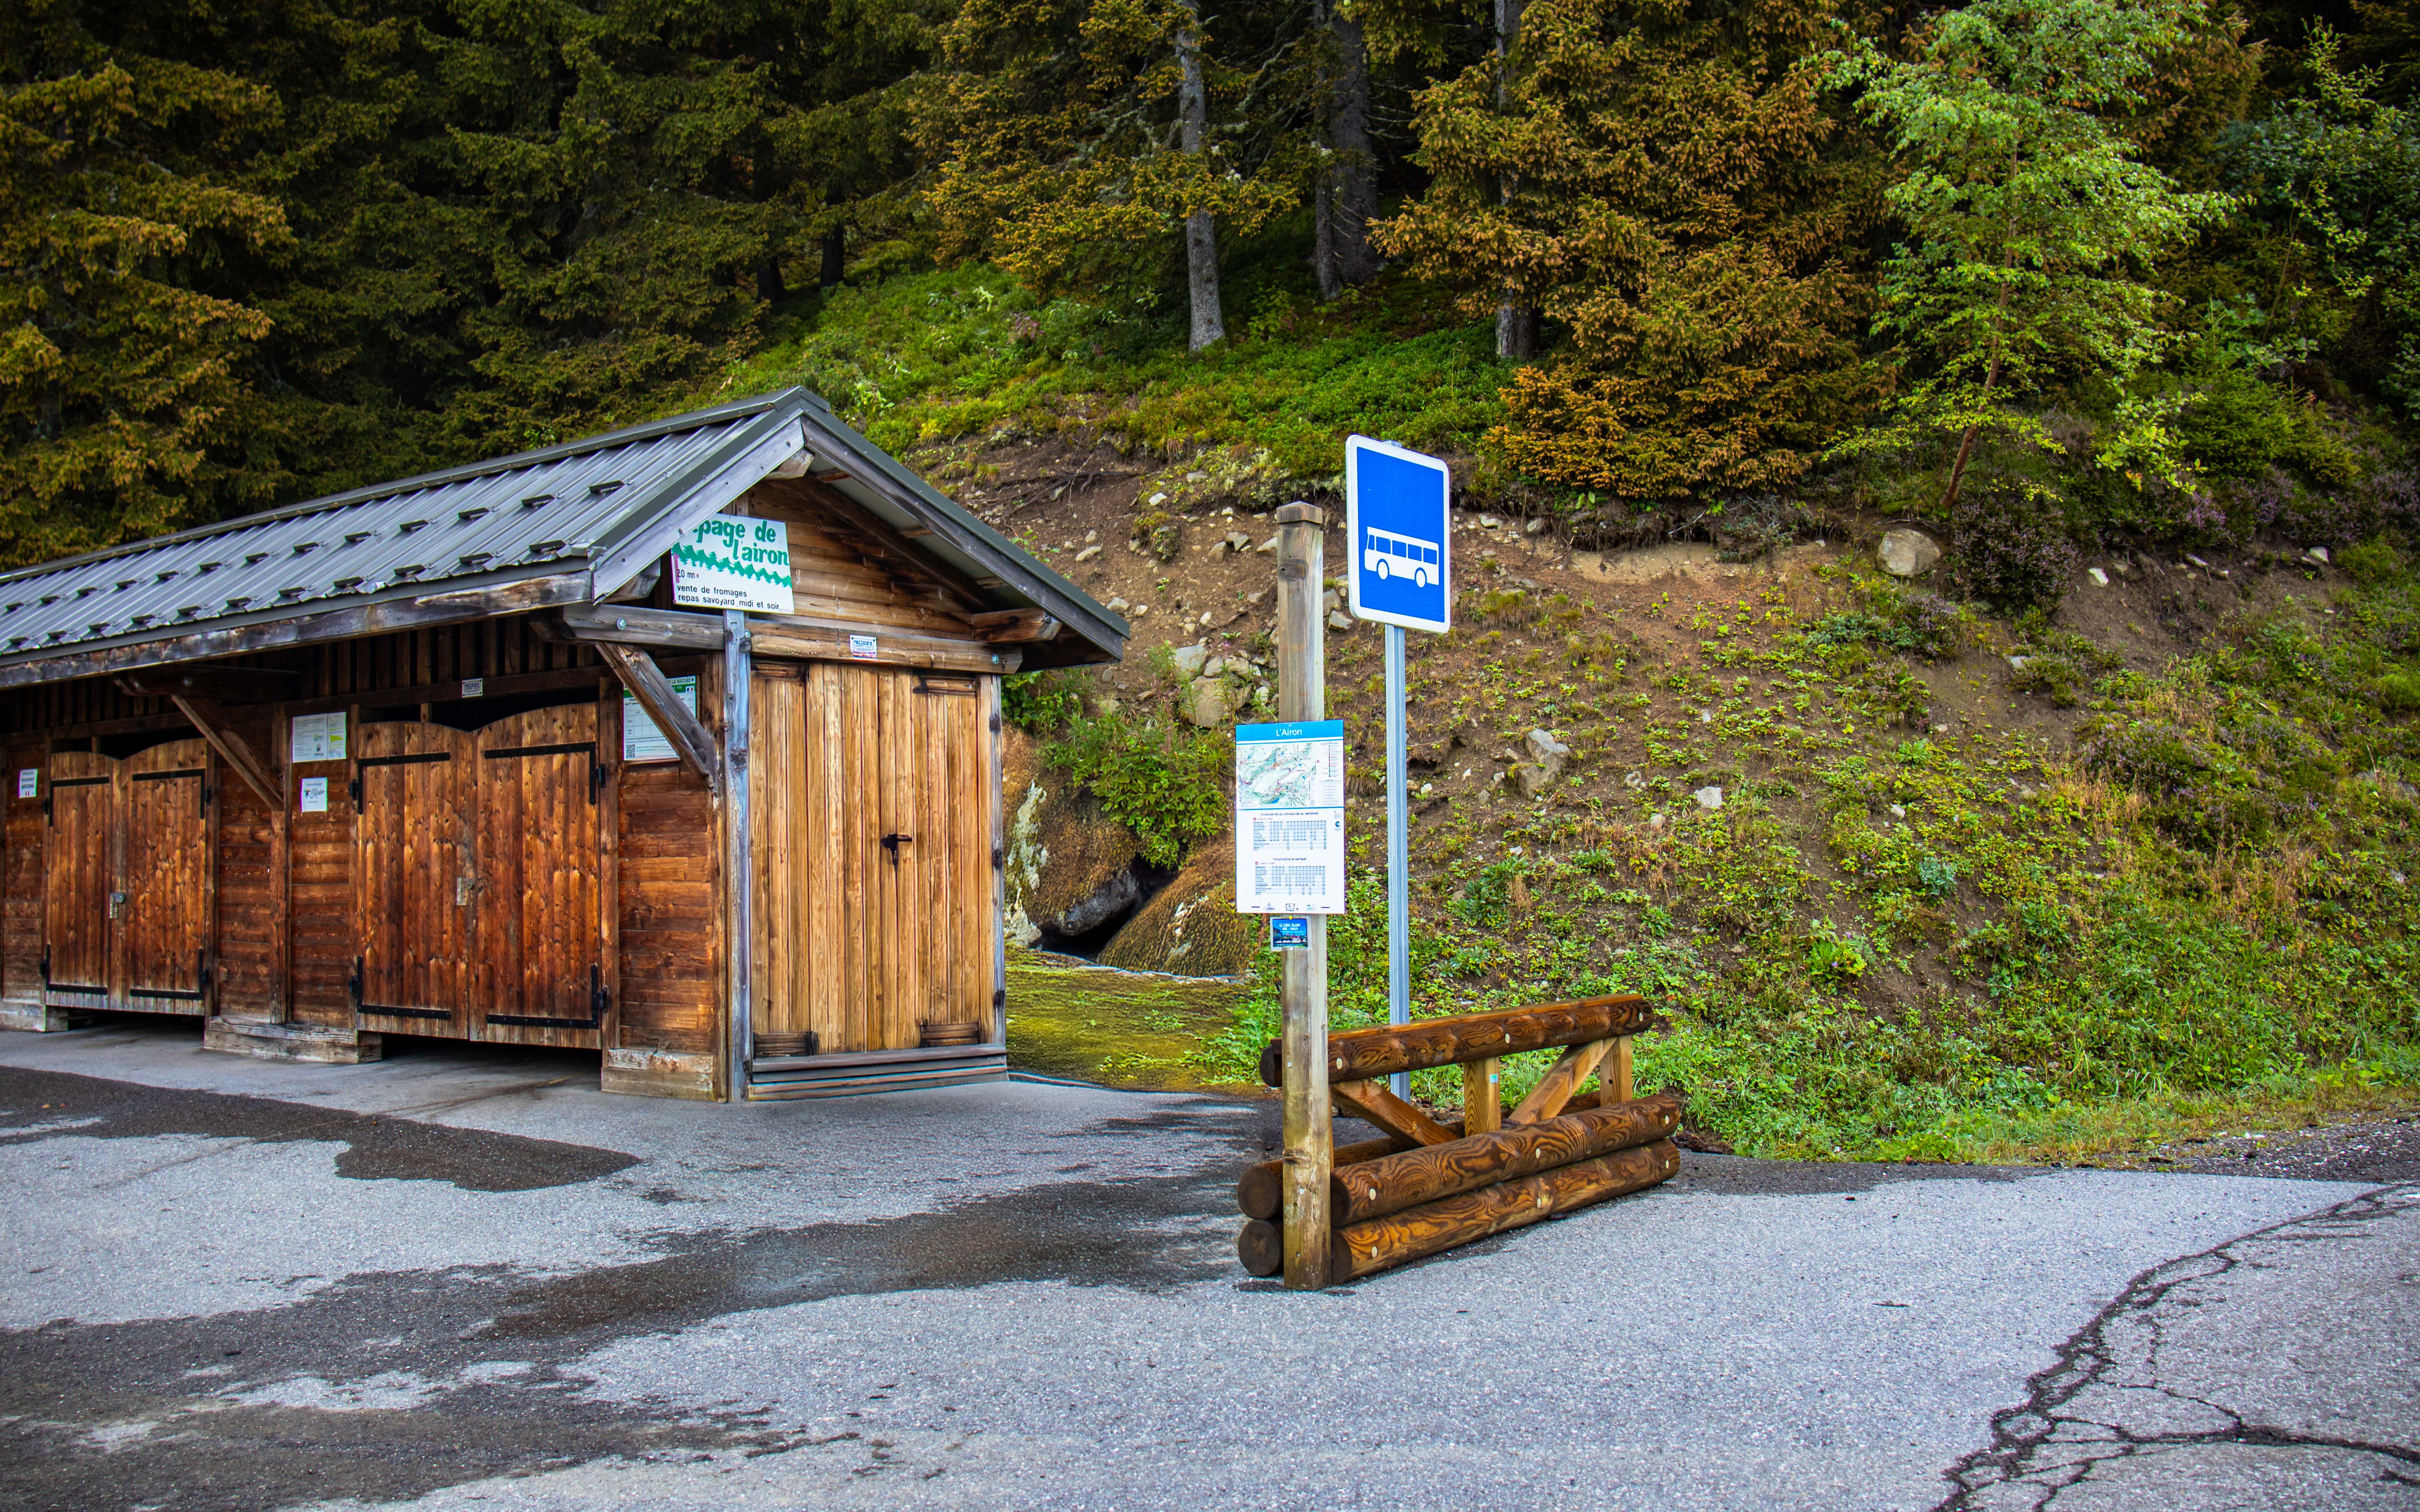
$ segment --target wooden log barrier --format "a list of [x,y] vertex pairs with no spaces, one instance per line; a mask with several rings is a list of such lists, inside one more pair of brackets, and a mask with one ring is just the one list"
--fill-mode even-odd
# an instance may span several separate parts
[[1280,1274],[1283,1269],[1283,1237],[1280,1224],[1271,1219],[1254,1218],[1245,1224],[1237,1238],[1237,1257],[1248,1273],[1259,1278]]
[[1331,1221],[1339,1229],[1502,1181],[1512,1181],[1602,1155],[1670,1138],[1682,1113],[1682,1098],[1673,1090],[1649,1098],[1611,1107],[1579,1109],[1539,1123],[1517,1124],[1440,1144],[1377,1155],[1338,1169],[1331,1179]]
[[[1282,1199],[1281,1162],[1270,1159],[1247,1167],[1236,1187],[1238,1210],[1249,1218],[1277,1222],[1280,1215]],[[1333,1154],[1334,1165],[1341,1166],[1369,1161],[1399,1150],[1415,1148],[1407,1141],[1385,1137],[1337,1147]]]
[[1331,1285],[1350,1281],[1470,1242],[1648,1187],[1669,1178],[1679,1170],[1679,1149],[1668,1138],[1513,1180],[1501,1182],[1336,1229],[1328,1279]]
[[[1648,1028],[1652,1011],[1644,998],[1635,995],[1621,995],[1419,1022],[1335,1032],[1326,1041],[1330,1084],[1360,1080],[1636,1034]],[[1283,1087],[1279,1048],[1274,1041],[1261,1057],[1260,1072],[1265,1086]]]

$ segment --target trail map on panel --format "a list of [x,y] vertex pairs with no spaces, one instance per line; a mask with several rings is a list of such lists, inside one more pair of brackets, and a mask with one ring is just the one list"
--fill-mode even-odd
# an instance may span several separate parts
[[1236,728],[1236,888],[1238,912],[1254,914],[1339,914],[1344,912],[1344,750],[1341,720],[1291,724],[1247,724]]

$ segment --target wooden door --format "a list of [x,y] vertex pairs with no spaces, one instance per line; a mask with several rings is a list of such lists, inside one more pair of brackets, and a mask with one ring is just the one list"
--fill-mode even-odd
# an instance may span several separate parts
[[800,693],[767,699],[784,728],[752,730],[759,753],[756,811],[761,928],[791,932],[797,945],[784,952],[766,943],[759,961],[772,957],[755,1022],[764,1030],[814,1030],[827,1052],[916,1048],[927,1025],[977,1025],[979,1038],[990,1039],[995,910],[990,862],[989,764],[982,684],[971,676],[815,663],[802,670]]
[[471,984],[475,942],[473,897],[477,745],[473,735],[431,723],[393,722],[363,725],[357,736],[354,900],[361,952],[353,972],[352,996],[365,1026],[394,1032],[474,1034]]
[[206,1004],[213,892],[210,808],[213,801],[211,758],[206,742],[194,738],[150,748],[121,763],[119,801],[123,825],[116,949],[121,995],[131,1007],[151,1011],[202,1012]]
[[521,1042],[596,1046],[610,1002],[605,987],[605,933],[597,705],[585,703],[535,710],[489,726],[479,733],[479,965],[485,1038]]
[[61,1006],[107,1007],[116,1005],[113,918],[118,871],[118,761],[92,752],[57,752],[49,761],[49,804],[44,899],[44,984],[46,1000]]

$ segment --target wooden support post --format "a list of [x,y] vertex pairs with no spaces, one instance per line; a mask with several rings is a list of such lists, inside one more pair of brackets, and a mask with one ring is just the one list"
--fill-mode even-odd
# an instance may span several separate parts
[[749,748],[752,638],[745,614],[728,609],[723,615],[724,638],[722,746],[722,788],[727,853],[725,874],[728,901],[730,1098],[743,1103],[748,1097],[748,1062],[752,1055],[752,1003],[753,881]]
[[1463,1068],[1464,1083],[1465,1131],[1469,1134],[1491,1132],[1501,1127],[1502,1114],[1499,1059],[1490,1057],[1466,1063]]
[[1600,1070],[1600,1104],[1607,1106],[1633,1101],[1636,1096],[1633,1072],[1633,1036],[1623,1035],[1615,1038],[1611,1053]]
[[600,641],[594,648],[669,740],[682,762],[706,779],[710,794],[719,793],[721,782],[711,737],[691,711],[683,703],[651,656],[629,646]]
[[[1308,948],[1280,951],[1283,1100],[1283,1273],[1288,1289],[1322,1289],[1328,1284],[1331,1256],[1330,1189],[1334,1155],[1327,1060],[1326,919],[1315,915],[1309,919]],[[1297,501],[1277,511],[1279,528],[1278,640],[1279,719],[1305,723],[1324,718],[1324,510]]]

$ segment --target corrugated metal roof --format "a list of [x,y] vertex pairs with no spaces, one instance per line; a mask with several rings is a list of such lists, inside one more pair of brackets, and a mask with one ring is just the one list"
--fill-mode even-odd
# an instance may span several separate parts
[[1004,598],[1033,598],[1114,656],[1127,626],[1087,595],[961,510],[831,414],[819,397],[796,388],[573,442],[327,498],[0,576],[0,667],[60,655],[318,614],[340,608],[609,566],[594,595],[610,594],[697,518],[718,511],[799,447],[847,454],[845,463],[876,474],[906,514],[949,527],[936,552],[1005,575]]

